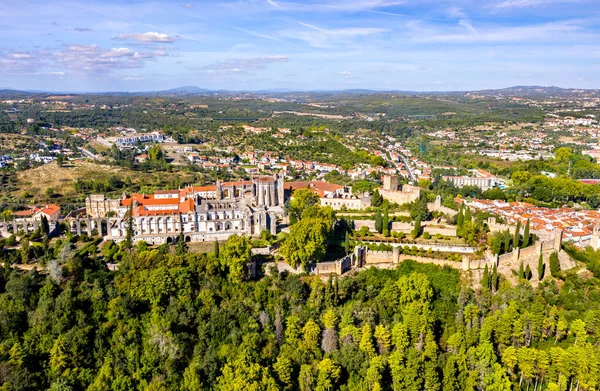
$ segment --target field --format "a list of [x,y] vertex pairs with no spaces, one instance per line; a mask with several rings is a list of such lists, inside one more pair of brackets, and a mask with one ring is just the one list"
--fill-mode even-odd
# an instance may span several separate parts
[[[68,166],[60,167],[55,163],[48,164],[29,170],[18,172],[17,177],[17,187],[21,192],[27,192],[35,196],[38,194],[44,194],[48,188],[53,189],[56,194],[60,194],[66,196],[75,194],[75,190],[73,186],[74,182],[79,179],[89,179],[100,180],[115,175],[123,178],[133,173],[124,169],[96,164],[88,162],[71,162]],[[132,176],[140,177],[138,173]]]

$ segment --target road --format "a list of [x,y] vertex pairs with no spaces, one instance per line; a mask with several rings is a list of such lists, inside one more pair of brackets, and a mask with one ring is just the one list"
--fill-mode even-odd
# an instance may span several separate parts
[[406,158],[403,154],[400,154],[401,157],[403,161],[411,179],[415,184],[417,182],[416,178],[413,173],[410,167]]
[[97,160],[100,158],[96,155],[95,155],[89,151],[83,148],[79,147],[78,149],[83,152],[83,154],[95,160]]

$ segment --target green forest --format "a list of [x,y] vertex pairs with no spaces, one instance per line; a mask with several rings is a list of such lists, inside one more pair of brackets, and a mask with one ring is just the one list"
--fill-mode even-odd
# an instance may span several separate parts
[[[207,254],[189,254],[183,242],[170,254],[166,245],[153,249],[139,243],[136,249],[118,248],[113,244],[100,252],[95,241],[78,249],[66,241],[48,249],[57,259],[49,262],[49,272],[21,271],[5,266],[0,276],[0,390],[316,390],[406,390],[451,391],[474,390],[597,390],[599,381],[600,291],[596,278],[584,279],[577,274],[560,274],[558,279],[548,278],[535,289],[526,280],[513,287],[494,271],[485,274],[481,290],[473,291],[457,270],[405,261],[394,270],[369,269],[351,276],[327,278],[266,270],[263,277],[249,278],[244,264],[250,255],[248,243],[235,235],[219,249]],[[118,252],[121,258],[118,271],[108,271],[104,263]]]

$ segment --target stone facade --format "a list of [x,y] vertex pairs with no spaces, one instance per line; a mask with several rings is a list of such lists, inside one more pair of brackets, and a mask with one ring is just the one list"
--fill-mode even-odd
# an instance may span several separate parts
[[[115,212],[116,216],[106,219],[106,238],[119,242],[126,239],[129,225],[131,223],[134,243],[142,240],[152,244],[173,243],[182,234],[186,242],[225,240],[233,234],[255,236],[268,229],[272,234],[277,234],[277,219],[283,217],[284,193],[283,178],[276,175],[272,177],[258,177],[250,181],[234,182],[218,182],[215,186],[189,187],[180,190],[158,191],[151,195],[135,194],[115,200],[108,200],[100,196],[89,197],[87,213],[92,219],[100,216],[104,217],[109,212]],[[101,223],[93,225],[102,229]],[[82,230],[78,221],[78,231]]]
[[420,198],[420,187],[406,184],[400,187],[398,184],[398,176],[386,175],[383,178],[383,186],[379,190],[381,196],[386,199],[399,205],[412,202]]
[[121,199],[107,199],[104,194],[92,194],[85,199],[86,208],[86,212],[88,216],[95,218],[101,218],[106,217],[112,212],[116,214],[120,206]]

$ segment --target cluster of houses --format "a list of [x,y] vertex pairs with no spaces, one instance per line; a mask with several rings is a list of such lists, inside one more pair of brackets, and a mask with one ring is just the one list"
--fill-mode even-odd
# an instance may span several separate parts
[[519,220],[523,225],[528,219],[532,230],[550,232],[557,228],[563,230],[563,237],[565,241],[570,241],[582,247],[595,243],[592,239],[596,228],[600,222],[600,211],[592,210],[576,210],[572,208],[559,208],[555,209],[535,206],[535,205],[523,202],[509,202],[498,200],[468,199],[457,199],[457,201],[474,209],[492,213],[503,217],[509,225],[515,225]]

